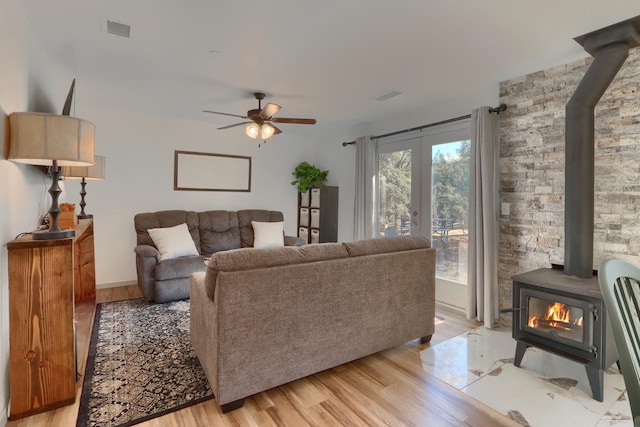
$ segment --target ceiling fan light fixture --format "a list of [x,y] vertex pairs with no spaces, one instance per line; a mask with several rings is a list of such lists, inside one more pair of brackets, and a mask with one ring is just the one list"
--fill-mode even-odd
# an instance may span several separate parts
[[251,109],[247,111],[246,115],[235,114],[208,110],[203,110],[203,112],[223,115],[228,116],[236,117],[246,120],[241,122],[217,128],[220,130],[246,125],[245,130],[246,135],[253,139],[257,139],[259,137],[264,141],[275,135],[282,133],[282,130],[270,122],[277,124],[281,123],[311,125],[316,124],[316,119],[308,118],[273,117],[281,108],[278,104],[268,103],[263,109],[261,106],[261,100],[265,98],[265,93],[257,92],[253,94],[258,101],[258,108]]
[[273,126],[267,123],[266,123],[262,125],[261,130],[261,135],[262,139],[267,139],[272,136],[275,132],[275,130]]
[[254,139],[259,135],[260,131],[260,127],[255,123],[251,123],[246,127],[245,132],[248,136]]

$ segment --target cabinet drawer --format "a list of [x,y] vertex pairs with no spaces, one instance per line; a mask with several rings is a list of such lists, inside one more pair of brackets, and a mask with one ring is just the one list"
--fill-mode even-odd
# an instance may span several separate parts
[[311,216],[311,221],[310,226],[313,228],[319,228],[320,226],[320,210],[318,209],[311,209],[311,213],[310,218]]
[[305,227],[299,227],[298,233],[298,237],[303,239],[306,242],[304,243],[309,243],[309,229]]
[[305,208],[300,208],[300,226],[309,226],[309,208],[303,207]]
[[309,205],[310,198],[309,191],[300,194],[300,206],[308,207]]
[[310,201],[310,206],[313,208],[320,208],[320,203],[321,189],[319,188],[313,188],[309,191],[311,192]]

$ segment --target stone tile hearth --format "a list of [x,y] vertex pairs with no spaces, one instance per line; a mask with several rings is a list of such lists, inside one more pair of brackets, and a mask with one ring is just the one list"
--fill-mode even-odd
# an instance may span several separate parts
[[630,408],[626,400],[624,381],[615,364],[606,371],[604,382],[604,402],[598,402],[592,398],[584,366],[548,352],[534,348],[527,349],[520,369],[513,365],[516,343],[511,336],[511,330],[504,328],[493,330],[480,327],[467,333],[421,351],[421,358],[425,371],[523,425],[532,427],[558,425],[565,427],[602,427],[606,426],[633,427]]

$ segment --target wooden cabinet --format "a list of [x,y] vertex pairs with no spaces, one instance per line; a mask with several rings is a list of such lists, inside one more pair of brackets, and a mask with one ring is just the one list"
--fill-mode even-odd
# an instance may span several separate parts
[[[32,240],[30,233],[8,243],[10,362],[10,419],[20,418],[73,403],[76,395],[76,349],[74,319],[75,309],[74,287],[80,289],[83,296],[95,295],[95,280],[93,270],[93,228],[92,219],[77,226],[75,238],[48,240]],[[87,283],[81,283],[87,277]]]
[[306,193],[299,193],[298,200],[298,237],[302,238],[308,243],[337,242],[338,216],[338,187],[332,186],[313,187]]

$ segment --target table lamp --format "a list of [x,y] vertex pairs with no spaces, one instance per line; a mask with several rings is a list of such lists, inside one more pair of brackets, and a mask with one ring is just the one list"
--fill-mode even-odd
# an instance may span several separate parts
[[76,167],[63,167],[61,173],[62,177],[73,179],[82,179],[81,184],[81,200],[80,204],[81,208],[81,212],[78,216],[79,219],[93,218],[93,215],[84,213],[86,204],[85,201],[86,192],[85,188],[86,184],[86,180],[105,180],[106,163],[106,159],[104,156],[96,155],[94,157],[94,165],[90,166]]
[[60,212],[58,201],[61,190],[58,183],[61,166],[91,166],[94,161],[95,125],[87,121],[78,118],[53,114],[24,112],[26,113],[10,113],[9,118],[10,135],[8,159],[14,162],[51,167],[52,182],[49,191],[52,201],[49,211],[50,220],[50,226],[48,230],[39,230],[32,233],[33,240],[43,240],[67,238],[75,235],[75,230],[60,230],[58,223],[58,216]]

